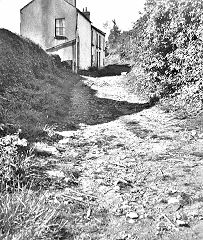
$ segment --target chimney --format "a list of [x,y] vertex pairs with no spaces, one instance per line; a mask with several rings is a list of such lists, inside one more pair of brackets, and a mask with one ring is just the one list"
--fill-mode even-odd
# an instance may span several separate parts
[[90,21],[90,13],[87,9],[87,6],[84,11],[84,7],[83,9],[83,13]]

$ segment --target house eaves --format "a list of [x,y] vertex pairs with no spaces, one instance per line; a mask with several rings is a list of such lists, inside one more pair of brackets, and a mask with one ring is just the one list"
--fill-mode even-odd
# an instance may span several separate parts
[[[22,8],[19,10],[21,11],[25,9],[26,8],[36,0],[33,0],[27,4]],[[74,7],[76,7],[70,3],[66,0],[64,0],[65,2]]]
[[98,32],[104,36],[107,34],[105,33],[99,29],[92,25],[92,28],[96,30]]
[[27,4],[22,8],[21,7],[20,12],[26,8],[36,0],[33,0]]
[[67,1],[69,0],[64,0],[65,2],[74,7],[76,7],[74,5],[69,2]]

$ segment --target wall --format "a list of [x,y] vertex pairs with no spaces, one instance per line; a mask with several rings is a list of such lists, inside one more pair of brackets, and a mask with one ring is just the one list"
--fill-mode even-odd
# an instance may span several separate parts
[[[21,11],[21,35],[29,38],[43,47],[45,50],[61,44],[65,42],[70,41],[76,38],[75,34],[76,32],[76,19],[77,13],[76,8],[63,0],[35,0]],[[55,18],[65,18],[65,34],[68,39],[62,40],[55,39]],[[71,46],[57,52],[63,60],[75,60],[75,56],[73,56],[73,47]]]
[[20,34],[25,37],[29,38],[43,47],[45,47],[45,43],[43,37],[41,33],[43,30],[43,24],[42,20],[43,20],[41,4],[41,0],[33,0],[28,6],[23,9],[22,8],[21,15]]
[[89,69],[87,68],[91,66],[91,23],[83,16],[78,11],[78,26],[79,44],[79,53],[80,51],[79,67],[81,69]]
[[[99,68],[104,67],[105,51],[105,37],[99,32],[94,28],[92,26],[92,35],[93,33],[92,40],[92,66],[98,67]],[[101,46],[100,49],[97,43],[97,35],[101,37]],[[100,55],[100,60],[98,59],[99,57]]]
[[76,7],[76,0],[64,0],[67,2]]

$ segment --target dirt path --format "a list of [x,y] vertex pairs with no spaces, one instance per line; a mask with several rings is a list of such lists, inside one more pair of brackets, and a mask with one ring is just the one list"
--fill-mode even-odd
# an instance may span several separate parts
[[[166,114],[156,106],[141,112],[121,117],[115,121],[103,124],[92,126],[81,125],[81,129],[75,132],[69,132],[64,140],[60,141],[58,146],[66,149],[61,158],[71,159],[70,165],[75,167],[80,174],[78,178],[78,186],[72,189],[79,193],[80,199],[85,205],[82,213],[78,214],[74,229],[79,232],[75,239],[128,240],[140,239],[144,240],[161,239],[186,240],[203,239],[203,134],[194,127],[187,127],[186,121],[176,119],[170,114]],[[123,88],[123,78],[116,77],[85,81],[99,92],[97,96],[134,102],[139,100],[129,90]],[[66,174],[67,163],[63,163],[61,170]]]

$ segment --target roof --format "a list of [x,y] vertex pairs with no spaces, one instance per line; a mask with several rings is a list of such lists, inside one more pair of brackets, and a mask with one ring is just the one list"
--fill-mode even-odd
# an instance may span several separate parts
[[48,49],[45,50],[48,52],[52,52],[57,51],[65,47],[71,46],[75,44],[76,44],[76,39],[72,39],[74,40],[71,40],[67,42],[60,44],[56,46],[52,47]]
[[[22,8],[21,8],[20,12],[21,11],[27,7],[36,0],[33,0],[27,4]],[[64,1],[74,7],[76,7],[70,3],[66,0],[64,0]]]
[[33,0],[27,4],[22,8],[19,10],[21,11],[27,7],[35,1],[36,0]]
[[96,31],[105,36],[107,34],[105,33],[99,29],[92,25],[92,29],[93,27]]
[[[76,7],[77,12],[81,14],[85,19],[91,23],[92,23],[88,17],[82,12],[77,8]],[[93,28],[98,32],[104,36],[107,34],[103,32],[99,29],[92,25],[91,24],[92,28]],[[31,1],[20,10],[21,11],[27,7],[35,1],[36,0],[33,0]],[[64,0],[64,1],[74,7],[72,4],[71,4],[66,0]]]
[[82,12],[77,8],[77,10],[85,19],[91,23],[90,19]]

